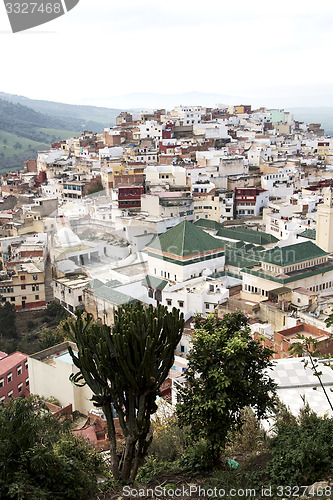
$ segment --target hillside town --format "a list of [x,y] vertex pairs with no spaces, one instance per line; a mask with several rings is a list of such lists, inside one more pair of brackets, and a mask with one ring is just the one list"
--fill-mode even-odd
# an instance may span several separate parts
[[[289,349],[300,334],[317,339],[322,354],[333,353],[332,327],[325,323],[332,312],[333,290],[333,138],[327,136],[319,123],[304,123],[295,120],[291,113],[280,109],[252,109],[250,105],[217,105],[214,109],[197,106],[178,106],[169,111],[162,109],[132,113],[121,111],[114,125],[96,134],[86,130],[81,136],[52,144],[48,151],[39,151],[37,158],[25,162],[22,170],[1,175],[0,222],[0,300],[13,306],[18,314],[44,310],[50,302],[57,302],[73,317],[78,310],[84,310],[96,320],[112,326],[118,306],[139,301],[148,306],[162,304],[170,311],[177,307],[184,315],[185,329],[176,351],[174,364],[161,393],[174,406],[187,364],[195,318],[215,313],[221,318],[227,313],[240,311],[247,317],[253,336],[274,351],[274,377],[279,385],[279,396],[295,410],[301,407],[300,393],[311,395],[314,409],[326,410],[322,396],[310,390],[319,383],[311,372],[299,366],[299,360],[290,356]],[[75,411],[89,416],[89,422],[78,432],[105,447],[105,424],[98,410],[92,408],[90,389],[74,387],[68,379],[75,368],[68,353],[69,342],[37,353],[0,353],[0,402],[29,392],[55,398],[61,403],[52,409],[58,414]],[[333,387],[332,371],[323,366],[325,385]]]

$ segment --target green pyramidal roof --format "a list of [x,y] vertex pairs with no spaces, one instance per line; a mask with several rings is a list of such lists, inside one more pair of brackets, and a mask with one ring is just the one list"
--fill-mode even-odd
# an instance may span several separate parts
[[260,260],[265,262],[274,264],[282,266],[286,266],[300,262],[321,257],[329,254],[316,245],[311,241],[306,241],[306,242],[290,245],[283,247],[274,247],[274,248],[261,253],[261,257]]
[[184,221],[159,236],[155,237],[153,241],[147,245],[148,250],[152,249],[171,254],[183,257],[198,254],[205,252],[224,248],[224,245],[222,241],[210,235],[190,222],[188,221]]

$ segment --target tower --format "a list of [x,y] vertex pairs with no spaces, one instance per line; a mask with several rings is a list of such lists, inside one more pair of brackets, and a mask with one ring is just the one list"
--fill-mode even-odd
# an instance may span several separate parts
[[323,250],[329,252],[333,252],[333,194],[332,187],[328,187],[323,190],[324,198],[324,202],[318,205],[317,212],[316,242],[317,246],[318,246]]

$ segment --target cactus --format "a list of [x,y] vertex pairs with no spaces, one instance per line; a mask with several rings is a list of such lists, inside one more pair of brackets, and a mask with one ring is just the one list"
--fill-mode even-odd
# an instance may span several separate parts
[[[80,371],[71,377],[72,382],[78,385],[88,385],[94,394],[93,399],[94,405],[103,409],[107,421],[110,444],[112,472],[115,478],[134,481],[138,468],[142,462],[150,444],[149,433],[151,416],[156,410],[156,397],[173,364],[175,349],[180,340],[184,326],[184,318],[175,307],[171,313],[163,305],[145,307],[138,301],[136,304],[127,304],[116,310],[113,328],[94,323],[91,316],[78,312],[76,322],[67,322],[64,326],[66,333],[77,344],[77,355],[70,346],[69,351],[75,365]],[[116,410],[125,441],[122,455],[119,460],[112,411],[112,404]]]

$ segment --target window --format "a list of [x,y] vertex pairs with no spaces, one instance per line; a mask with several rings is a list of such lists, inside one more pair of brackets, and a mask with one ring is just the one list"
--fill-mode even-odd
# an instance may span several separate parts
[[8,398],[12,398],[13,396],[13,390],[12,390],[8,392]]
[[171,299],[167,299],[167,305],[170,306],[172,305],[172,300]]
[[23,281],[26,279],[25,275],[24,275],[20,277],[20,280]]
[[179,346],[179,351],[182,353],[186,353],[186,347],[182,345]]
[[35,295],[35,300],[39,300],[39,295]]
[[10,298],[11,302],[15,302],[15,297],[12,297]]
[[33,280],[37,281],[36,280],[38,279],[38,275],[33,275]]
[[12,380],[12,373],[11,371],[8,375],[7,373],[7,383],[10,383]]
[[179,307],[183,308],[184,306],[184,302],[182,301],[178,301]]
[[18,376],[21,375],[22,371],[22,365],[19,365],[17,368],[17,374]]
[[205,303],[205,305],[206,309],[210,309],[210,304],[209,303]]
[[26,285],[21,285],[21,290],[25,290],[26,289]]
[[5,396],[2,396],[0,399],[0,403],[4,403],[5,399]]
[[28,370],[28,362],[26,359],[25,364],[25,370]]
[[23,383],[20,383],[18,386],[18,392],[21,393],[22,391]]
[[30,386],[29,385],[29,378],[27,378],[26,381],[26,387]]
[[0,380],[0,387],[1,389],[4,385],[4,380],[2,377]]

